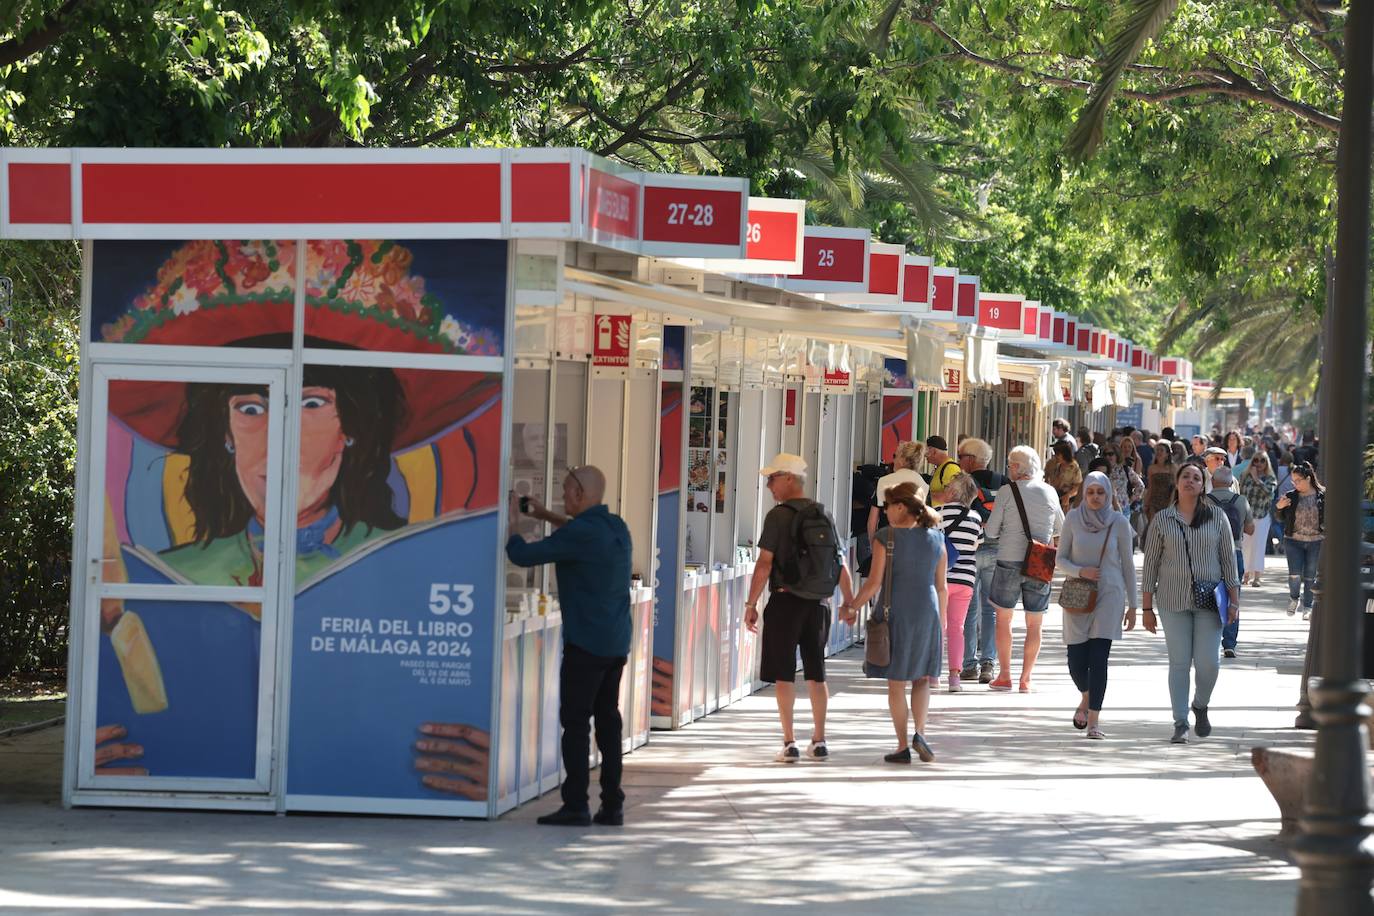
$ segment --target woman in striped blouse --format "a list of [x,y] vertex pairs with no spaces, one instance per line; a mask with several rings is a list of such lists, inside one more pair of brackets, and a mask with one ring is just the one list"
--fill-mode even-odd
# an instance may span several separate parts
[[948,687],[950,693],[961,692],[961,663],[964,641],[963,628],[977,579],[976,553],[983,540],[983,528],[980,514],[972,510],[972,504],[979,495],[978,484],[969,474],[961,473],[948,481],[943,490],[934,498],[944,500],[939,509],[942,531],[960,553],[959,560],[947,570],[948,602],[946,621],[947,658],[950,668]]
[[[1192,708],[1197,736],[1206,737],[1212,732],[1207,706],[1218,675],[1222,624],[1216,611],[1195,608],[1193,582],[1224,582],[1230,598],[1229,621],[1238,620],[1240,597],[1234,542],[1225,514],[1211,509],[1202,498],[1206,486],[1202,469],[1191,463],[1182,465],[1176,477],[1173,504],[1158,514],[1148,531],[1141,589],[1145,628],[1153,634],[1157,628],[1153,597],[1159,596],[1169,660],[1169,688],[1175,729],[1171,743],[1188,742],[1189,667],[1197,676]],[[1127,613],[1126,630],[1134,628],[1134,613]]]

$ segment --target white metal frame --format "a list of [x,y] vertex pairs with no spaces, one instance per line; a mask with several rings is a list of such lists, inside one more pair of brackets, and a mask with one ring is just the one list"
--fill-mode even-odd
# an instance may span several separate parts
[[[276,624],[280,612],[279,565],[265,562],[261,587],[235,587],[104,583],[102,574],[105,526],[88,524],[74,566],[73,586],[82,636],[78,668],[84,687],[80,695],[75,788],[78,794],[84,789],[269,794],[272,780],[272,742],[278,651]],[[101,776],[94,772],[97,692],[100,639],[100,600],[113,599],[253,603],[260,605],[262,625],[258,682],[257,740],[254,777],[246,779],[155,776]],[[88,471],[83,500],[86,520],[103,515],[105,498],[106,431],[109,423],[108,384],[125,380],[260,384],[267,387],[269,403],[268,454],[280,457],[268,465],[267,505],[276,511],[264,526],[264,558],[281,557],[283,459],[286,375],[281,369],[211,366],[95,363],[90,381],[93,387],[84,458]]]

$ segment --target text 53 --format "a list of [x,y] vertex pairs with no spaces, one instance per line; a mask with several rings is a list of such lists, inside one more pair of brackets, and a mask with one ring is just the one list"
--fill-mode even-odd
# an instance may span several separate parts
[[472,597],[475,587],[471,585],[460,584],[432,583],[430,589],[429,608],[434,615],[442,615],[451,612],[459,617],[473,613],[474,608]]

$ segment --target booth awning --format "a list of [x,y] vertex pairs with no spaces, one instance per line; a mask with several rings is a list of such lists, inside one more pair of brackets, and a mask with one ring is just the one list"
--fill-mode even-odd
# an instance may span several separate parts
[[627,304],[709,324],[813,337],[837,343],[846,343],[894,357],[906,357],[906,334],[900,315],[866,313],[856,309],[819,305],[815,309],[795,308],[785,304],[766,305],[701,293],[683,288],[642,282],[570,267],[565,269],[565,288],[573,293]]

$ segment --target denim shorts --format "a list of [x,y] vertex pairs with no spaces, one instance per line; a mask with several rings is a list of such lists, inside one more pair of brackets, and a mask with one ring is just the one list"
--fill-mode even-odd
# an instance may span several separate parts
[[994,571],[991,591],[991,601],[995,606],[1005,609],[1014,609],[1019,598],[1023,608],[1028,613],[1042,613],[1047,611],[1051,594],[1051,584],[1032,579],[1021,573],[1020,564],[998,560]]

